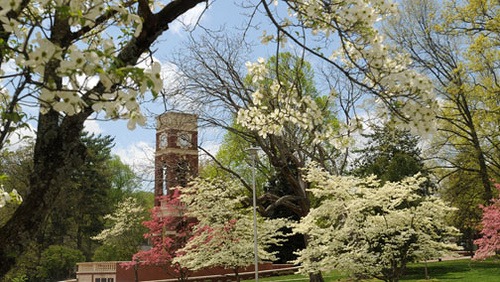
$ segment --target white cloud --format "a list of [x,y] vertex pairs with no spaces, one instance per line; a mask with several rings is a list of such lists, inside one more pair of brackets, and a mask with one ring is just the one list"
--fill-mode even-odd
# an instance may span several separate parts
[[9,136],[9,143],[4,147],[9,150],[14,151],[18,150],[20,148],[29,144],[29,142],[34,140],[36,136],[35,132],[35,128],[30,124],[29,123],[27,128],[22,128],[18,129],[13,133]]
[[189,11],[182,15],[169,26],[169,30],[176,34],[178,34],[187,29],[188,30],[194,28],[194,27],[198,22],[203,13],[206,8],[206,4],[205,3],[201,3],[189,10]]
[[86,120],[84,124],[84,130],[92,134],[92,133],[97,135],[103,133],[103,131],[99,124],[96,120]]
[[139,178],[143,181],[141,189],[144,190],[152,190],[152,185],[154,178],[154,148],[149,144],[145,142],[142,141],[129,145],[125,148],[114,148],[113,153],[119,156],[122,162],[130,166]]
[[[219,150],[221,145],[219,141],[208,141],[201,144],[201,146],[202,148],[207,151],[210,155],[215,156]],[[212,159],[202,151],[200,149],[200,158],[203,159]]]
[[125,148],[116,148],[114,151],[115,154],[119,156],[122,161],[126,164],[130,165],[131,167],[140,169],[141,168],[153,166],[154,162],[154,148],[149,144],[143,141],[142,141],[129,145]]

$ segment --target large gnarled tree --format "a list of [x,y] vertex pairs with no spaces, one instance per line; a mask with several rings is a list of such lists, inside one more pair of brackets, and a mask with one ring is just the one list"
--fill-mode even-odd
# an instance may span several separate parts
[[29,191],[22,204],[8,222],[0,228],[0,276],[4,275],[15,263],[15,257],[26,249],[22,243],[36,235],[53,206],[53,199],[59,194],[64,178],[83,164],[85,149],[79,138],[85,121],[96,112],[103,112],[110,118],[129,118],[129,128],[144,122],[137,100],[148,90],[158,92],[162,86],[158,65],[151,62],[151,67],[145,70],[136,66],[144,56],[151,53],[151,47],[172,21],[204,0],[182,0],[172,1],[158,8],[149,1],[69,1],[2,1],[0,12],[0,63],[3,88],[1,95],[2,122],[0,128],[0,144],[4,144],[8,136],[22,121],[22,106],[27,104],[39,108],[34,155],[34,172],[31,177]]

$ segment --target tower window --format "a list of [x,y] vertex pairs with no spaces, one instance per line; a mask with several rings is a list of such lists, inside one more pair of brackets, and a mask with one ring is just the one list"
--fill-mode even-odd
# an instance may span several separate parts
[[167,195],[168,193],[168,187],[167,170],[167,165],[165,164],[163,164],[162,169],[162,193],[163,195]]

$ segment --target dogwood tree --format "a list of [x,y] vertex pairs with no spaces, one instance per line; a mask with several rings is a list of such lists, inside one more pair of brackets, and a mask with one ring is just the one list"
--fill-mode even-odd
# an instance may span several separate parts
[[[474,259],[484,259],[493,255],[497,253],[500,249],[500,197],[497,197],[491,200],[491,204],[487,206],[481,206],[482,211],[483,209],[482,226],[481,233],[482,237],[473,242],[478,245],[479,249],[475,252]],[[495,184],[495,188],[500,191],[500,184]]]
[[[206,267],[220,266],[232,269],[239,282],[239,268],[254,265],[254,243],[253,220],[249,198],[246,194],[246,190],[240,183],[235,181],[210,180],[196,179],[187,189],[183,190],[182,200],[188,208],[188,215],[196,218],[199,222],[194,226],[193,235],[184,248],[179,250],[174,262],[194,270]],[[268,219],[258,216],[257,227],[258,257],[260,261],[271,261],[276,260],[276,255],[268,250],[271,245],[278,244],[283,240],[284,235],[281,229],[287,225],[287,221],[283,219]]]
[[375,177],[361,178],[349,176],[335,176],[315,167],[310,167],[306,179],[315,185],[309,191],[321,200],[319,206],[311,209],[310,213],[294,226],[294,231],[310,236],[307,248],[299,252],[299,257],[296,262],[301,264],[303,273],[316,272],[337,269],[360,277],[369,276],[388,281],[398,281],[408,262],[427,259],[441,255],[445,251],[457,247],[447,240],[457,234],[457,230],[446,223],[446,216],[454,210],[435,196],[423,196],[418,191],[425,179],[419,176],[409,177],[398,182],[386,182],[383,186]]
[[139,267],[143,265],[170,266],[173,272],[169,274],[183,281],[187,278],[187,270],[185,266],[175,261],[176,254],[179,249],[183,248],[192,234],[193,225],[195,224],[195,220],[186,214],[186,206],[180,200],[180,191],[177,189],[173,189],[171,194],[159,197],[160,206],[155,206],[151,211],[151,219],[143,223],[149,230],[143,237],[149,241],[151,248],[148,250],[142,250],[133,255],[131,262],[123,263],[127,267]]
[[143,240],[142,236],[145,232],[145,228],[142,224],[145,220],[147,216],[147,210],[139,204],[136,198],[128,197],[118,204],[112,214],[108,214],[103,218],[111,225],[102,231],[91,239],[99,241],[102,245],[95,251],[93,260],[129,260],[132,255],[136,253]]

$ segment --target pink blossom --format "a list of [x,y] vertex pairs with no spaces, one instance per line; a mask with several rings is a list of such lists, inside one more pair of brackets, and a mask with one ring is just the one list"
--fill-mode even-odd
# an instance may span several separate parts
[[[482,237],[473,242],[479,246],[478,250],[476,251],[474,259],[484,259],[495,254],[496,252],[500,250],[500,198],[493,198],[489,206],[480,206],[483,211],[483,216],[481,224],[483,229],[481,231]],[[495,184],[495,186],[500,192],[500,184]]]
[[[161,265],[171,264],[173,259],[178,255],[177,251],[185,246],[187,242],[192,235],[192,230],[195,223],[195,219],[185,216],[185,205],[182,204],[179,198],[180,194],[179,190],[174,190],[173,193],[165,196],[160,196],[159,201],[162,205],[154,207],[151,211],[151,219],[142,224],[150,230],[143,236],[150,241],[151,249],[144,251],[140,251],[133,256],[132,261],[122,264],[126,267],[132,267],[138,265]],[[177,274],[187,270],[178,264],[173,264],[173,266]]]

